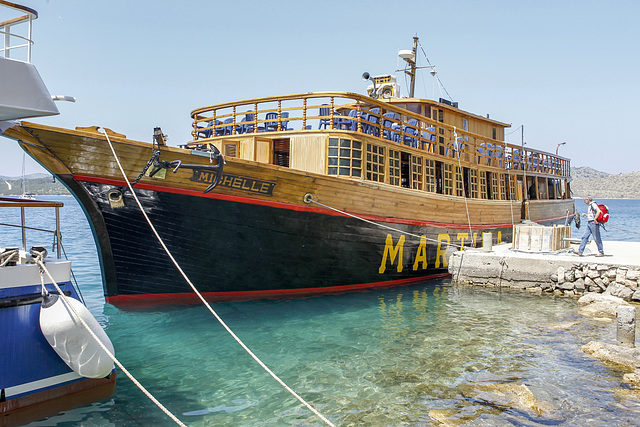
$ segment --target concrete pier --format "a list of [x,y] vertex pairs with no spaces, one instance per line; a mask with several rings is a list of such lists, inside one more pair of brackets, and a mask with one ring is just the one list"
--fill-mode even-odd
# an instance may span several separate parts
[[491,251],[484,251],[480,249],[467,249],[455,252],[450,256],[448,267],[454,281],[475,285],[516,288],[570,295],[580,295],[587,292],[604,292],[622,298],[627,301],[640,301],[640,242],[631,242],[608,241],[603,243],[606,256],[596,257],[597,251],[593,242],[588,245],[584,256],[579,256],[568,250],[549,252],[515,251],[511,249],[511,244],[494,245]]

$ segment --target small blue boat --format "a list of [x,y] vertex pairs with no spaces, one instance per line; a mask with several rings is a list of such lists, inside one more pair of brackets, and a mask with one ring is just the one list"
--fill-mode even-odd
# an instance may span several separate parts
[[[60,233],[58,225],[53,232],[58,248],[58,257],[46,256],[46,250],[40,246],[27,249],[24,231],[22,247],[2,247],[5,242],[0,242],[0,425],[17,425],[44,418],[63,411],[108,398],[114,393],[116,374],[112,361],[101,354],[95,341],[75,316],[75,311],[66,305],[72,298],[74,307],[79,305],[88,313],[71,281],[71,261],[60,259]],[[0,198],[0,208],[21,208],[23,215],[22,230],[28,229],[24,223],[25,209],[36,207],[54,207],[57,216],[62,203],[20,199]],[[102,329],[98,327],[100,333],[113,354],[113,349]],[[54,280],[68,299],[64,302],[53,282]],[[41,267],[37,261],[41,260],[48,273],[41,276]],[[89,313],[88,323],[98,324]],[[54,310],[54,303],[60,305]]]

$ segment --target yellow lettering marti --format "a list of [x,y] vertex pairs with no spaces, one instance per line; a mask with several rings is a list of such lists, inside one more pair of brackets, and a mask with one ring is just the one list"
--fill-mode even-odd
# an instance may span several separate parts
[[391,265],[393,265],[397,257],[397,272],[402,272],[403,268],[403,251],[405,239],[404,235],[400,236],[397,244],[394,248],[393,243],[393,239],[391,234],[387,234],[384,251],[381,264],[379,269],[379,273],[382,274],[386,271],[387,257],[389,256]]

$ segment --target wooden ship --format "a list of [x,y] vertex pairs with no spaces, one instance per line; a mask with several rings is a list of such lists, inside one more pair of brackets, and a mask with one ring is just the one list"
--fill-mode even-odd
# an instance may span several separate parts
[[477,246],[485,232],[491,232],[494,241],[511,241],[513,225],[528,220],[543,224],[562,223],[575,212],[569,189],[570,159],[522,145],[508,144],[504,139],[508,124],[461,110],[453,101],[414,98],[413,83],[417,69],[414,49],[401,52],[412,80],[409,97],[401,98],[393,75],[366,77],[371,83],[366,95],[341,92],[314,92],[257,98],[206,106],[192,111],[192,139],[179,147],[168,146],[160,128],[155,129],[153,143],[134,141],[108,129],[88,128],[65,129],[25,122],[5,130],[5,136],[17,140],[21,147],[67,186],[84,208],[96,237],[107,302],[118,304],[189,300],[194,295],[157,241],[125,182],[130,181],[143,208],[180,266],[206,298],[217,300],[334,292],[411,283],[447,274],[447,252],[453,248]]

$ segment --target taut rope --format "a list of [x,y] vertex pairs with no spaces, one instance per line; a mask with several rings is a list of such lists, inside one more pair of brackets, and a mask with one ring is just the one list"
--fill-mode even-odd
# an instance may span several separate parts
[[122,364],[106,347],[81,317],[74,307],[68,302],[67,297],[61,289],[46,267],[42,259],[42,253],[38,253],[34,261],[41,269],[40,278],[41,276],[41,286],[44,292],[46,292],[44,284],[42,272],[46,273],[46,274],[58,292],[66,307],[72,311],[75,316],[92,337],[118,367],[121,371],[125,373],[134,384],[159,408],[177,424],[184,427],[187,426],[183,423],[156,399]]
[[179,265],[158,233],[143,208],[128,179],[107,133],[105,133],[108,143],[119,169],[133,196],[139,208],[157,239],[175,266],[193,291],[216,319],[243,349],[270,375],[284,388],[292,395],[329,426],[336,427],[331,422],[312,406],[308,403],[293,390],[261,361],[243,342],[229,327],[205,299]]

